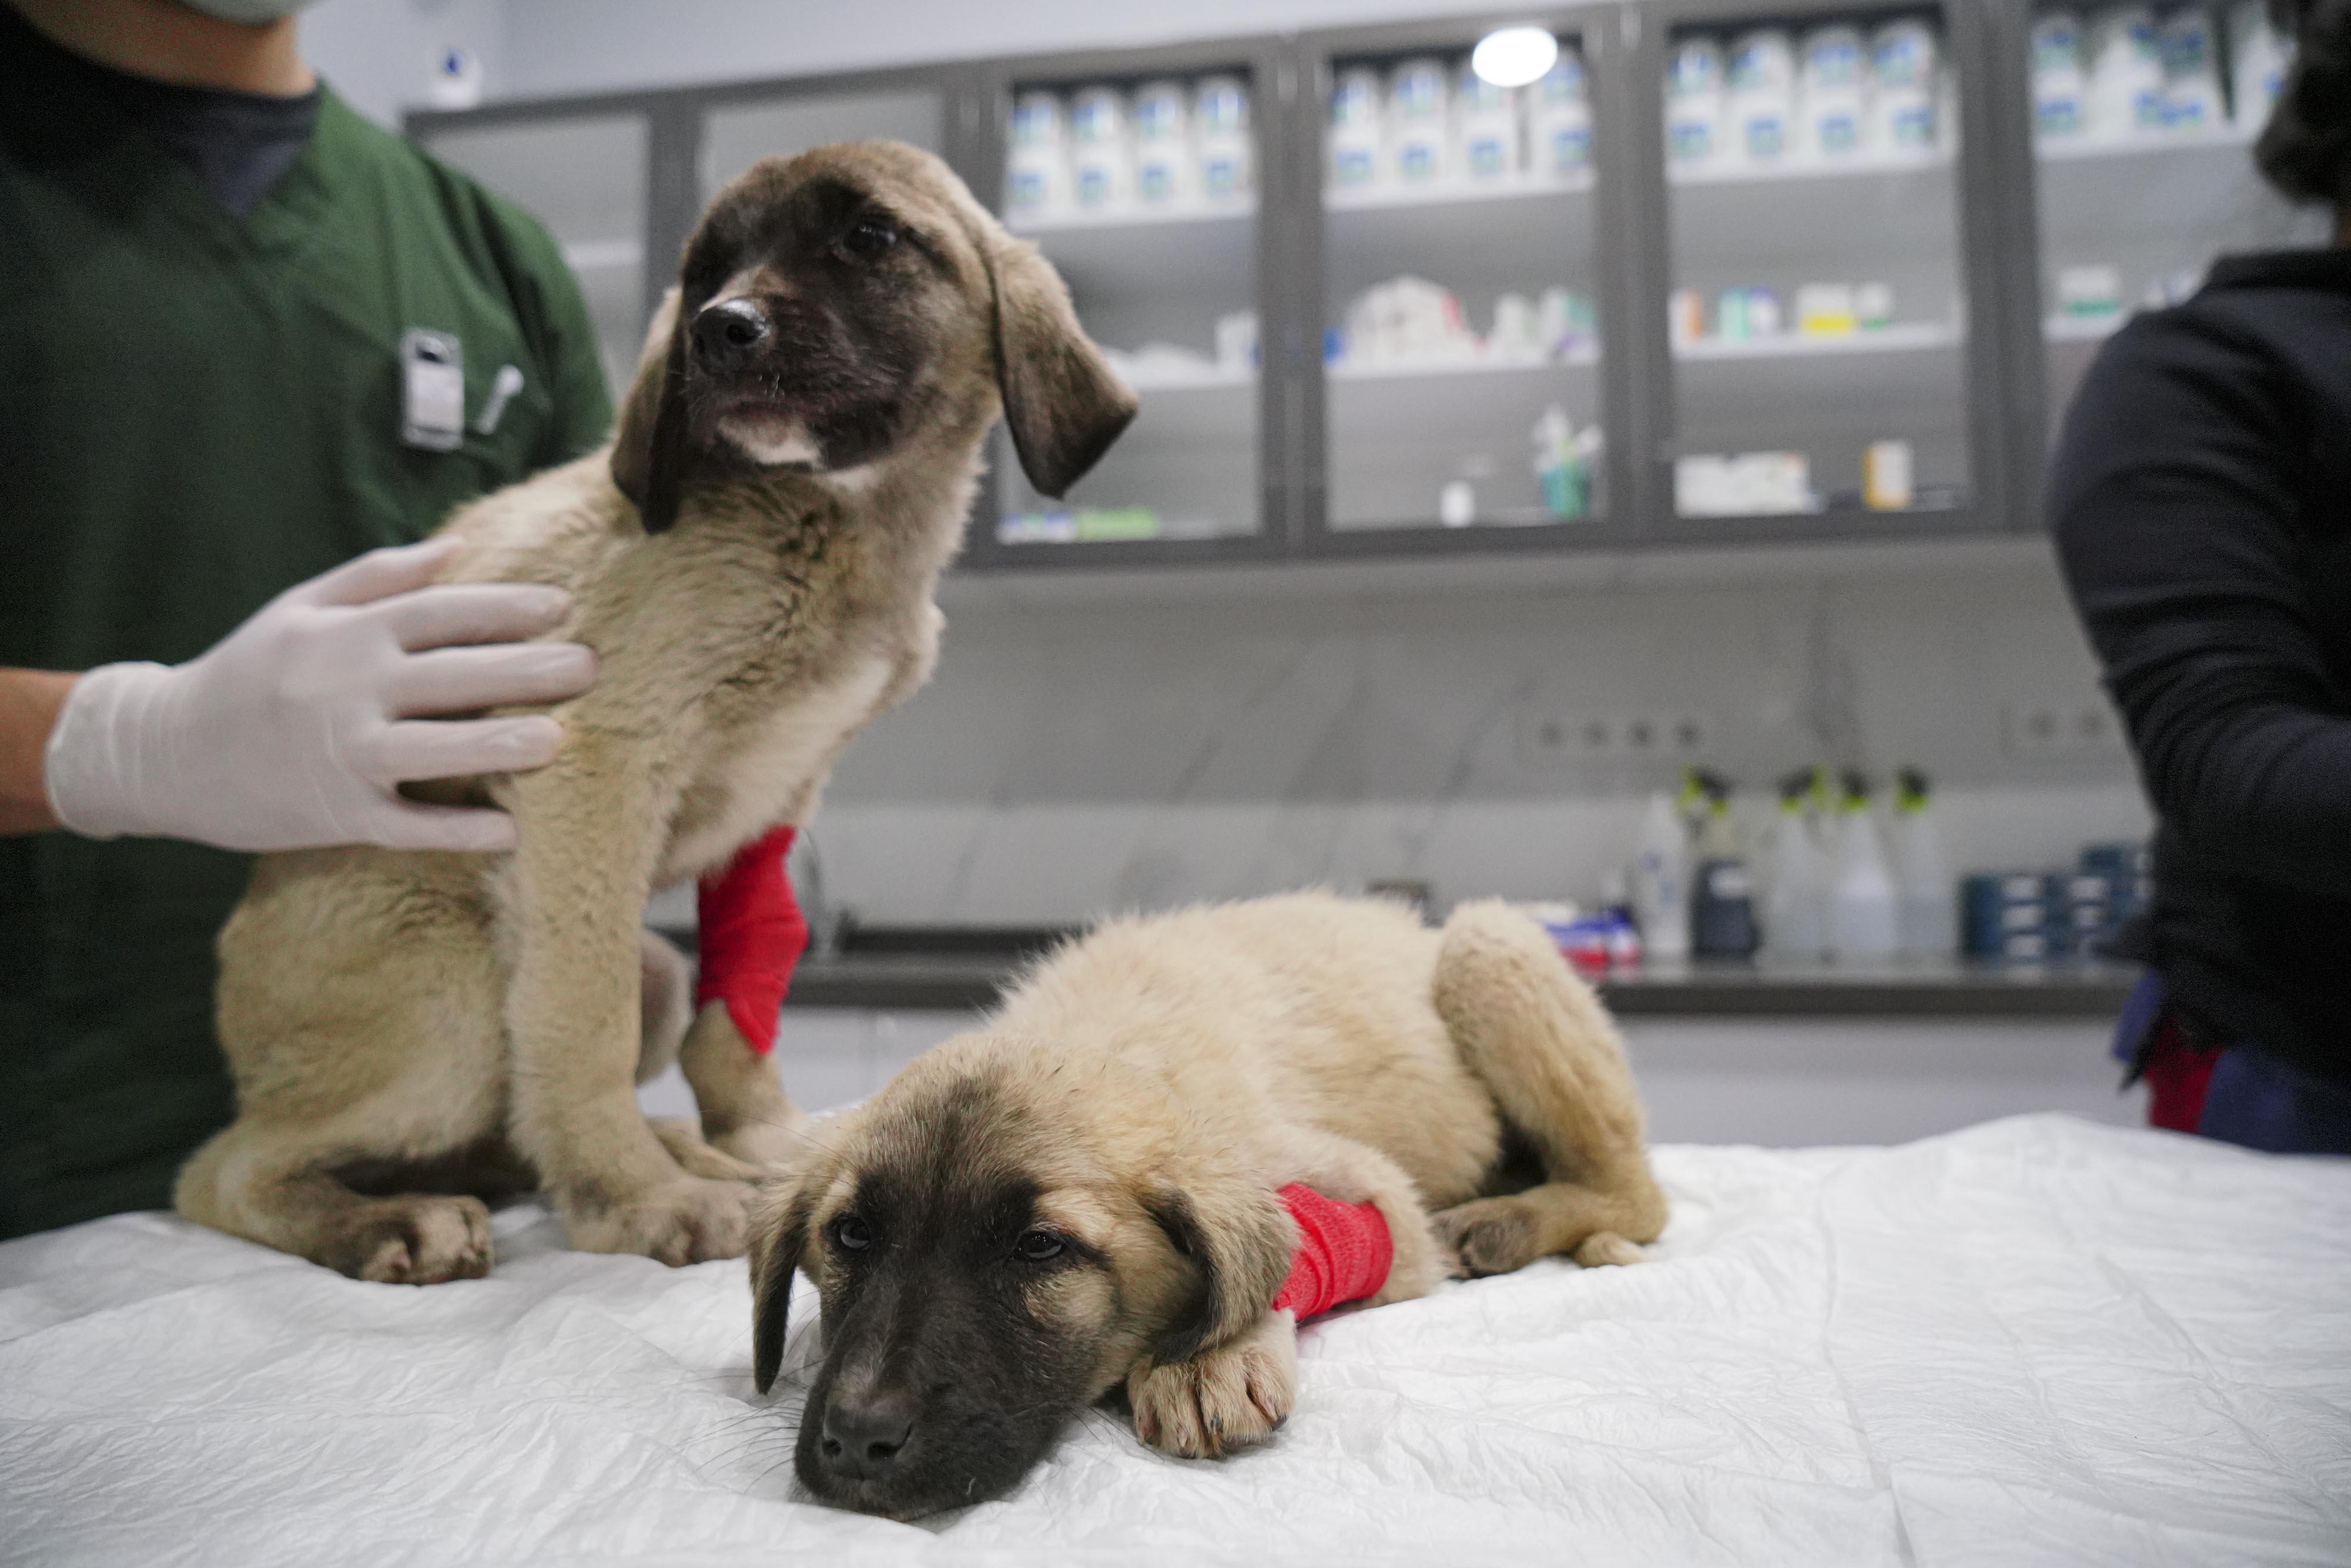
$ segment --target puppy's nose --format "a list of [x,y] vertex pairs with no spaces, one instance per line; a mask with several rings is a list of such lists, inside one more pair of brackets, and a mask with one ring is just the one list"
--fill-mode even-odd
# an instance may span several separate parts
[[822,1422],[820,1449],[827,1467],[840,1476],[856,1479],[878,1479],[887,1474],[910,1438],[914,1425],[912,1399],[885,1394],[863,1403],[830,1402]]
[[691,331],[696,359],[705,370],[724,372],[736,369],[770,331],[769,319],[756,303],[748,299],[736,298],[711,305],[698,312]]

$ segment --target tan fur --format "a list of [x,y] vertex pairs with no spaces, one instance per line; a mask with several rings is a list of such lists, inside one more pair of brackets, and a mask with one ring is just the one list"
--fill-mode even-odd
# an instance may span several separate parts
[[[759,163],[715,201],[705,234],[726,208],[777,213],[816,181],[849,185],[889,204],[946,272],[892,297],[893,308],[918,312],[929,351],[897,444],[846,473],[732,464],[705,480],[684,465],[680,365],[687,349],[676,291],[653,326],[613,446],[461,508],[444,529],[463,543],[451,580],[548,581],[575,595],[570,620],[549,635],[589,643],[601,660],[594,690],[550,709],[565,726],[559,757],[539,771],[436,788],[434,798],[494,800],[517,816],[520,847],[502,857],[344,849],[265,856],[220,940],[219,1031],[238,1086],[239,1117],[183,1169],[175,1197],[187,1216],[370,1279],[426,1281],[481,1273],[491,1256],[480,1203],[399,1190],[367,1197],[340,1177],[361,1166],[487,1166],[547,1189],[576,1246],[685,1261],[741,1252],[750,1165],[788,1154],[799,1123],[768,1062],[751,1056],[716,1004],[686,1028],[682,967],[641,945],[640,916],[650,889],[711,870],[773,823],[807,821],[838,755],[860,729],[928,678],[944,626],[933,592],[959,542],[1010,355],[1050,358],[1062,402],[1029,410],[1035,441],[1063,423],[1105,443],[1134,408],[1081,335],[1058,278],[1001,231],[935,158],[895,144],[856,143]],[[715,1149],[696,1150],[680,1128],[649,1129],[631,1085],[679,1053]],[[664,532],[633,503],[657,469],[676,518]],[[1029,327],[1007,336],[1007,277]]]
[[[1596,1000],[1531,920],[1496,901],[1461,906],[1438,933],[1395,904],[1304,894],[1107,924],[1047,960],[1009,995],[986,1027],[928,1052],[807,1148],[801,1169],[772,1189],[758,1221],[755,1321],[761,1385],[770,1379],[794,1261],[830,1296],[836,1260],[816,1241],[876,1172],[894,1193],[938,1170],[967,1188],[1010,1176],[1037,1189],[1032,1223],[1057,1228],[1106,1255],[1118,1288],[1081,1301],[1032,1303],[1032,1313],[1102,1343],[1092,1393],[1124,1385],[1142,1439],[1179,1455],[1213,1455],[1267,1436],[1294,1403],[1295,1357],[1289,1316],[1268,1310],[1297,1241],[1275,1192],[1292,1181],[1381,1209],[1396,1249],[1392,1272],[1372,1304],[1416,1298],[1449,1272],[1496,1273],[1552,1253],[1591,1263],[1632,1261],[1666,1224],[1667,1206],[1645,1159],[1642,1110],[1619,1038]],[[1205,1327],[1180,1358],[1150,1354],[1204,1273],[1153,1217],[1172,1191],[1199,1221],[1210,1291]],[[1539,1155],[1541,1177],[1515,1193],[1505,1166],[1507,1123]],[[967,1144],[950,1167],[922,1155],[948,1128]]]

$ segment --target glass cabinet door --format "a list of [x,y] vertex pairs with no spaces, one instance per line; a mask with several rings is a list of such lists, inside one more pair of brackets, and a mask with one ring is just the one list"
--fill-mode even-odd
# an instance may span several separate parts
[[1574,527],[1604,517],[1601,344],[1592,98],[1580,37],[1523,26],[1499,63],[1467,32],[1448,46],[1333,56],[1329,65],[1323,139],[1324,395],[1326,527],[1334,535],[1402,529]]
[[1970,506],[1977,471],[1970,416],[1967,257],[1962,246],[1956,78],[1941,15],[1929,9],[1811,13],[1793,22],[1696,21],[1671,28],[1664,40],[1671,387],[1669,503],[1680,518],[1932,513]]
[[2277,96],[2291,47],[2269,26],[2261,0],[2243,0],[2225,10],[2195,5],[2157,15],[2142,5],[2085,10],[2049,6],[2035,11],[2032,61],[2044,340],[2053,432],[2098,346],[2133,310],[2176,303],[2195,291],[2209,263],[2220,254],[2325,243],[2328,215],[2314,209],[2299,214],[2265,185],[2252,164],[2250,151]]
[[698,183],[703,202],[760,158],[789,155],[830,142],[863,140],[895,140],[944,154],[945,106],[939,90],[912,87],[849,92],[794,91],[789,95],[749,97],[713,108],[704,116],[699,148]]
[[1110,549],[1140,541],[1230,542],[1261,537],[1259,214],[1259,132],[1266,112],[1259,71],[1241,64],[1180,69],[1016,78],[1004,96],[1006,168],[1000,216],[1014,234],[1035,241],[1068,284],[1081,323],[1140,399],[1140,413],[1095,468],[1061,498],[1043,497],[1029,484],[1005,432],[997,436],[994,538],[1001,559],[1051,544]]
[[648,316],[644,225],[647,213],[648,130],[643,114],[626,112],[426,128],[418,137],[434,153],[530,212],[550,231],[580,286],[595,323],[606,380],[617,400],[633,374]]

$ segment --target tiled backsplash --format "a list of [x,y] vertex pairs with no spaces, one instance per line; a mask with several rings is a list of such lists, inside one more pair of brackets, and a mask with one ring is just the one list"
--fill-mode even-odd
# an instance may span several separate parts
[[1430,881],[1442,902],[1485,894],[1589,898],[1630,850],[1644,789],[1671,781],[1672,763],[1543,750],[1541,727],[1583,716],[1683,716],[1703,726],[1705,760],[1761,802],[1773,777],[1814,758],[1884,773],[1914,763],[1935,778],[1953,868],[2064,860],[2085,840],[2143,836],[2149,818],[2119,746],[2034,757],[2011,747],[2011,710],[2095,703],[2095,670],[2046,557],[2036,553],[1971,570],[1725,585],[1576,586],[1434,594],[951,606],[945,653],[934,684],[851,747],[813,829],[828,902],[875,923],[1045,923],[1301,885],[1405,877]]

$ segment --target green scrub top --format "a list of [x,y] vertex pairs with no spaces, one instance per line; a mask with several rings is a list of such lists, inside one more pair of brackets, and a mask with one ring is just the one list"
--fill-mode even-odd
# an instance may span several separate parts
[[[308,144],[248,215],[233,217],[182,163],[102,106],[0,90],[0,665],[78,670],[118,660],[182,661],[202,653],[276,593],[367,549],[421,538],[456,504],[588,450],[605,437],[611,415],[588,309],[553,241],[532,218],[325,95]],[[246,883],[247,857],[162,839],[92,841],[57,832],[0,839],[0,1238],[168,1202],[179,1164],[232,1115],[234,1097],[213,1030],[214,938]],[[412,328],[454,335],[463,355],[465,431],[455,451],[403,444],[402,341]],[[511,364],[523,380],[491,431],[477,430],[495,377]]]

